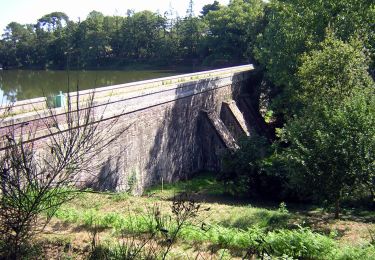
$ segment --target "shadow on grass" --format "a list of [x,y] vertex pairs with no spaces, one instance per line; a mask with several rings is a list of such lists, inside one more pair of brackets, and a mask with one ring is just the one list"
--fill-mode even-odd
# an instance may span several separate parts
[[307,221],[311,224],[317,224],[321,223],[328,224],[333,223],[337,221],[348,221],[366,223],[375,223],[375,211],[365,209],[357,208],[343,208],[340,214],[340,218],[338,220],[334,219],[334,209],[332,208],[325,209],[317,206],[306,205],[297,207],[291,210],[297,214],[300,218]]
[[209,195],[221,195],[225,193],[224,187],[221,183],[217,181],[214,173],[209,172],[205,172],[200,174],[189,180],[176,182],[177,183],[167,183],[163,185],[158,185],[150,188],[144,193],[149,196],[153,195],[165,197],[173,196],[179,193],[184,192],[199,193]]
[[277,229],[288,228],[289,222],[291,215],[288,213],[284,213],[274,210],[274,211],[258,208],[254,208],[246,213],[246,209],[241,215],[237,216],[233,216],[219,222],[219,224],[225,227],[236,228],[245,230],[252,227],[256,225],[261,228],[264,228],[270,231]]
[[[204,173],[196,176],[193,179],[170,184],[156,186],[148,190],[147,195],[153,197],[167,201],[171,201],[174,195],[184,192],[188,192],[191,199],[199,203],[214,203],[222,205],[236,206],[229,213],[222,212],[221,221],[217,224],[227,227],[243,229],[256,225],[267,230],[273,230],[285,228],[295,228],[299,226],[309,227],[327,235],[335,231],[337,239],[346,235],[346,231],[344,226],[340,226],[339,228],[333,227],[337,222],[333,217],[333,211],[308,203],[291,203],[287,202],[287,212],[280,211],[278,202],[260,199],[233,196],[226,193],[225,185],[221,182],[217,181],[214,173]],[[340,220],[356,222],[360,225],[375,222],[375,212],[373,211],[356,208],[344,208]]]
[[154,186],[146,190],[144,196],[156,198],[167,201],[171,201],[175,195],[182,193],[188,193],[191,199],[199,203],[213,203],[237,206],[246,206],[250,204],[257,207],[261,207],[269,209],[277,209],[279,204],[274,201],[253,199],[248,197],[242,197],[233,195],[228,193],[224,183],[221,182],[216,179],[216,174],[212,172],[204,172],[198,174],[189,180]]

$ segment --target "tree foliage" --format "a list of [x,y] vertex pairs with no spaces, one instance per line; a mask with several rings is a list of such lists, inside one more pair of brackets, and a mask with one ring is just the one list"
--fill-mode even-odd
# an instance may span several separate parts
[[321,45],[321,49],[312,51],[304,56],[298,75],[301,86],[299,96],[303,105],[299,114],[287,124],[284,130],[284,138],[290,145],[286,150],[284,154],[291,164],[291,181],[296,183],[296,186],[313,193],[315,198],[324,199],[336,204],[336,218],[339,213],[339,202],[362,184],[373,190],[375,159],[375,101],[374,84],[367,71],[367,64],[364,54],[355,42],[346,43],[330,35]]
[[[298,82],[293,95],[300,108],[314,105],[318,106],[323,103],[333,106],[341,103],[345,99],[349,99],[358,92],[361,92],[374,86],[374,82],[368,72],[369,61],[362,49],[362,42],[355,38],[350,39],[348,43],[338,39],[335,35],[328,31],[326,39],[319,45],[319,49],[314,50],[309,53],[303,54],[301,58],[302,63],[296,74]],[[298,110],[294,112],[298,113]]]
[[203,17],[207,15],[210,11],[216,11],[220,9],[220,5],[218,1],[214,1],[214,3],[210,4],[204,5],[202,9],[201,14]]
[[106,16],[97,11],[90,12],[85,20],[75,22],[70,20],[68,16],[61,12],[53,12],[40,17],[34,25],[23,25],[16,23],[10,23],[6,29],[0,44],[6,46],[0,50],[0,63],[6,68],[28,67],[33,68],[54,68],[61,69],[67,67],[82,68],[116,67],[137,62],[141,62],[149,64],[167,64],[204,62],[208,65],[217,63],[226,64],[233,64],[246,61],[249,57],[248,41],[254,42],[255,36],[259,30],[259,24],[263,17],[263,9],[264,5],[261,0],[235,0],[230,2],[229,6],[220,6],[217,1],[203,7],[202,16],[194,16],[190,6],[185,17],[174,17],[172,13],[163,15],[152,11],[128,12],[128,16]]
[[281,199],[284,190],[285,179],[279,171],[277,172],[273,171],[276,167],[276,160],[273,160],[274,165],[270,168],[269,161],[273,155],[274,149],[264,137],[255,134],[252,136],[241,139],[239,143],[240,149],[234,152],[231,152],[225,155],[223,161],[223,170],[220,177],[226,184],[227,192],[248,197],[263,197],[277,199]]
[[324,200],[336,206],[336,218],[340,210],[340,202],[354,191],[366,187],[370,193],[374,194],[374,177],[375,153],[374,138],[375,130],[374,93],[375,85],[370,73],[374,71],[375,36],[373,28],[373,22],[375,18],[375,4],[367,0],[321,1],[273,0],[266,6],[264,30],[258,33],[254,54],[265,71],[267,79],[271,82],[270,87],[277,96],[272,101],[272,107],[276,115],[283,115],[284,127],[280,132],[283,141],[280,147],[281,154],[264,159],[272,164],[282,161],[290,182],[300,195],[308,195],[320,201]]
[[232,0],[229,5],[223,7],[216,11],[209,12],[205,17],[207,21],[209,29],[209,35],[207,38],[207,46],[211,55],[217,55],[223,59],[240,61],[244,58],[249,60],[256,36],[262,28],[262,24],[264,5],[263,1],[257,0],[246,1],[240,0]]
[[332,107],[326,104],[317,108],[305,110],[303,115],[293,120],[286,126],[284,139],[290,144],[284,155],[289,160],[291,181],[301,194],[313,194],[312,198],[320,201],[325,200],[336,205],[336,218],[339,213],[339,204],[341,200],[350,196],[353,191],[365,185],[369,191],[373,193],[375,158],[375,99],[373,94],[368,96],[358,92],[354,97],[342,103],[339,107]]
[[266,13],[266,26],[263,32],[258,35],[257,45],[254,51],[257,58],[264,67],[270,80],[277,86],[283,88],[284,94],[275,106],[279,109],[288,113],[288,101],[294,94],[294,89],[298,86],[297,71],[302,62],[301,57],[305,52],[309,52],[316,49],[325,38],[327,27],[336,35],[336,37],[341,40],[346,41],[355,36],[361,39],[364,47],[369,54],[373,56],[375,52],[375,35],[372,27],[375,16],[375,6],[372,0],[345,0],[341,1],[331,0],[324,1],[314,0],[310,1],[306,0],[274,0],[267,6]]

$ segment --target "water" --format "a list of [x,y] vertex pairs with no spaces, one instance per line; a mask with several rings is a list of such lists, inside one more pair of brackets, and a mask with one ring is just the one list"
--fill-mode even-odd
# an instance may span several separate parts
[[80,90],[89,89],[106,86],[143,80],[163,77],[181,74],[181,72],[170,70],[155,70],[121,71],[69,71],[71,72],[62,71],[16,70],[0,70],[0,99],[3,103],[11,101],[16,101],[38,97],[41,97],[59,94],[59,91],[67,92],[68,90],[75,91],[78,85]]

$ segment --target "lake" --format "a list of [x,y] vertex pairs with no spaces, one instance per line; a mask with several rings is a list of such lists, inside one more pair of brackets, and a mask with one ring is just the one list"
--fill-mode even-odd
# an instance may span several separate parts
[[138,70],[116,71],[111,70],[101,71],[53,71],[31,70],[0,70],[0,98],[3,102],[16,101],[38,97],[48,96],[58,94],[59,91],[66,92],[70,89],[71,91],[75,91],[78,85],[80,90],[89,89],[100,87],[132,82],[169,76],[176,75],[189,72],[190,71],[160,70]]

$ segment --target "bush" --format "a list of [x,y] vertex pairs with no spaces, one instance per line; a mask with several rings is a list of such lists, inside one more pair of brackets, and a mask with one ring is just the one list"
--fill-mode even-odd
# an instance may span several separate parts
[[220,177],[225,183],[229,193],[246,196],[258,196],[270,199],[280,200],[285,189],[285,178],[283,174],[280,174],[279,168],[281,168],[272,157],[274,152],[274,147],[270,145],[265,138],[257,135],[253,135],[250,137],[246,137],[239,141],[240,149],[233,153],[233,152],[226,154],[223,159],[223,170]]

